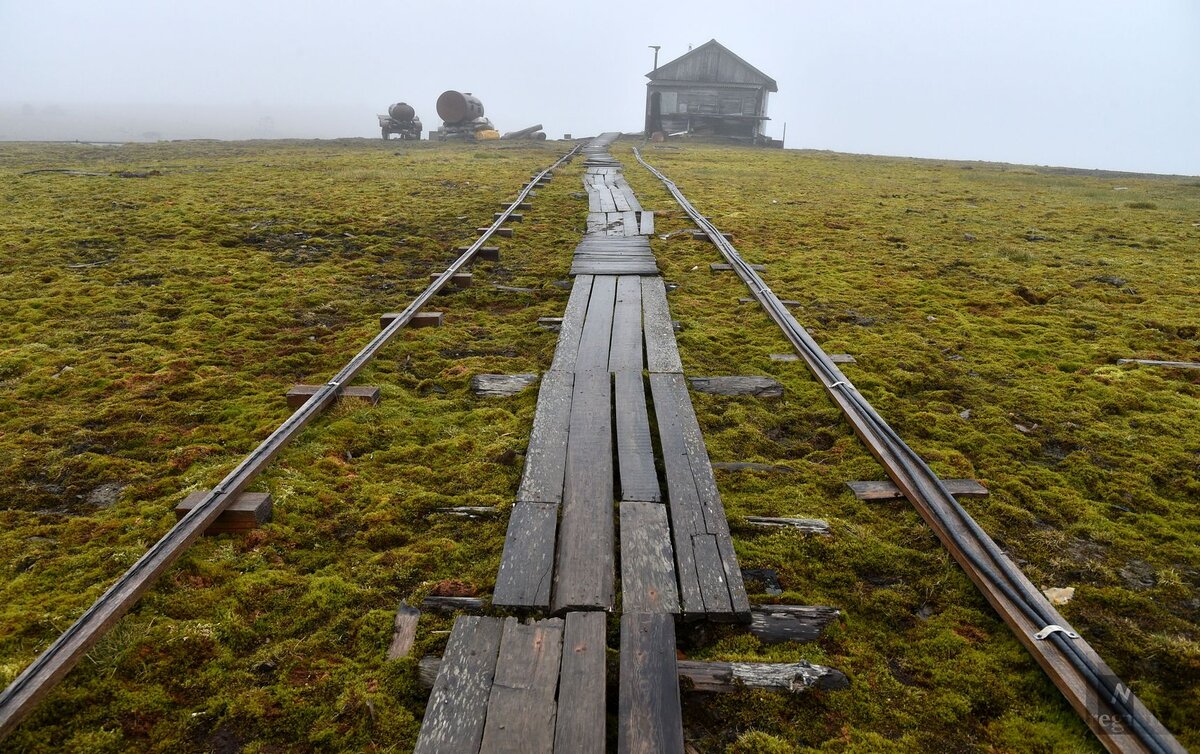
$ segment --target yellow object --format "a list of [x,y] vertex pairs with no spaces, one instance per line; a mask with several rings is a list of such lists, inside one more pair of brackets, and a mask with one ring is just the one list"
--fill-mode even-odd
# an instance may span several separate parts
[[497,140],[500,138],[500,134],[497,130],[485,129],[474,132],[477,140]]

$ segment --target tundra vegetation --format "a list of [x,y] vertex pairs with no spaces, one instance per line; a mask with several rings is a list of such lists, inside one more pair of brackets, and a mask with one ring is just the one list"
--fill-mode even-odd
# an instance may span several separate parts
[[[855,355],[845,374],[939,474],[980,479],[992,494],[964,505],[1040,586],[1076,588],[1061,610],[1187,747],[1200,748],[1200,372],[1116,364],[1124,356],[1200,362],[1200,180],[672,143],[644,150],[734,241],[827,351]],[[562,144],[406,144],[354,141],[0,146],[0,683],[7,683],[173,523],[172,507],[188,492],[208,488],[288,414],[282,395],[292,383],[322,383],[377,331],[379,313],[403,308],[535,170],[557,159]],[[275,520],[250,534],[207,537],[191,549],[3,745],[16,751],[409,751],[425,707],[414,660],[441,651],[452,616],[425,614],[410,658],[386,660],[395,607],[434,594],[489,594],[502,548],[506,517],[471,520],[434,514],[447,506],[512,506],[537,392],[477,399],[468,388],[472,375],[545,370],[557,339],[535,321],[561,315],[568,291],[560,286],[586,217],[577,163],[543,189],[498,261],[477,264],[475,286],[438,297],[445,327],[403,331],[358,382],[382,386],[381,405],[341,404],[313,424],[254,486],[275,496]],[[783,595],[752,579],[753,600],[837,606],[844,615],[818,643],[766,645],[734,628],[681,628],[682,649],[690,659],[822,662],[847,672],[852,686],[838,693],[685,695],[686,734],[698,751],[1098,752],[1099,746],[906,502],[858,502],[843,483],[883,474],[800,363],[771,361],[788,346],[731,273],[709,272],[717,250],[678,233],[691,225],[623,143],[613,147],[644,206],[658,211],[655,250],[667,280],[685,369],[690,375],[769,374],[786,386],[782,399],[693,396],[713,461],[755,461],[791,470],[717,472],[742,567],[777,571]],[[742,515],[822,517],[833,525],[830,537],[741,526]]]

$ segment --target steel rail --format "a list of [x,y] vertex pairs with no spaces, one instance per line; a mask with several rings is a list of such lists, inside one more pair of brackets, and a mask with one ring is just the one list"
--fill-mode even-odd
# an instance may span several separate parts
[[647,163],[635,147],[634,152],[640,164],[660,180],[684,210],[705,233],[783,333],[851,423],[852,428],[996,610],[1107,749],[1112,752],[1148,752],[1162,754],[1186,751],[1055,609],[972,518],[918,454],[907,445],[857,390],[714,224],[701,215],[670,179]]
[[304,428],[335,401],[341,392],[395,336],[462,268],[471,262],[480,249],[529,196],[536,184],[578,153],[579,145],[533,177],[508,207],[496,217],[487,230],[452,263],[386,327],[367,343],[343,368],[253,450],[235,468],[161,538],[0,693],[0,740],[4,739],[52,688],[146,591],[268,465]]

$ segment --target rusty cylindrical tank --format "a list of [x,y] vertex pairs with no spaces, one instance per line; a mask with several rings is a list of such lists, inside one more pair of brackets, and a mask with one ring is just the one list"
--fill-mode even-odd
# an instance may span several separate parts
[[469,93],[463,93],[453,90],[449,90],[442,93],[437,100],[436,107],[437,113],[446,124],[454,124],[478,118],[484,116],[484,108],[480,100]]
[[415,111],[413,107],[404,102],[400,102],[391,105],[388,109],[388,113],[392,119],[398,122],[410,122],[415,116]]

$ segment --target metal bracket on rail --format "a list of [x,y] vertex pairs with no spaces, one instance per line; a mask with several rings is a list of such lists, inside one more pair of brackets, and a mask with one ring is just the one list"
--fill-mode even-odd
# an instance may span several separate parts
[[1078,639],[1081,637],[1077,633],[1057,624],[1051,624],[1046,626],[1035,634],[1035,638],[1039,640],[1045,640],[1054,633],[1061,632],[1071,639]]
[[828,389],[832,390],[840,387],[841,388],[850,390],[855,388],[846,380],[842,380],[826,386]]

